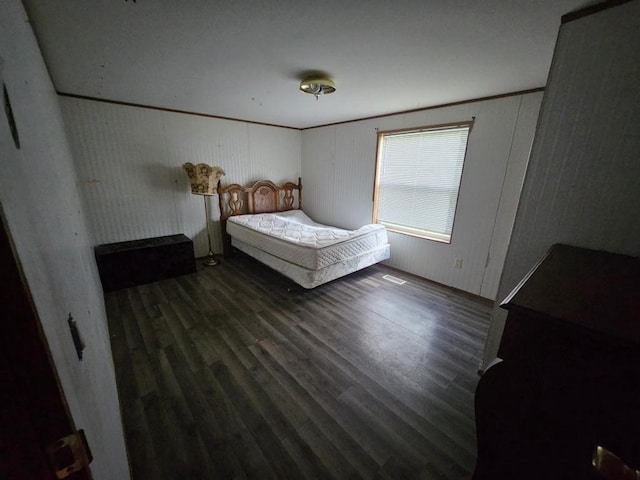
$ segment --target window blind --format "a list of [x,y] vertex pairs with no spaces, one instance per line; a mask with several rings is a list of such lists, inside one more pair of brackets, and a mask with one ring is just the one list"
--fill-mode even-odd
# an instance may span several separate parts
[[391,228],[446,242],[450,241],[469,132],[469,125],[445,128],[385,134],[381,135],[378,182],[377,209],[377,221]]

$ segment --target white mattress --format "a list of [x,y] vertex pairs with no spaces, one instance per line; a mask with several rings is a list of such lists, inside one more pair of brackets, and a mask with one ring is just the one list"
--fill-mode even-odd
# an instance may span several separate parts
[[315,223],[299,209],[286,212],[235,216],[229,218],[227,224],[227,233],[242,242],[284,260],[311,270],[318,270],[342,261],[382,247],[388,244],[386,229],[383,225],[370,224],[355,230],[345,230]]
[[233,237],[232,242],[233,246],[286,276],[305,288],[310,289],[344,276],[389,258],[390,256],[390,246],[387,244],[358,256],[345,259],[340,262],[318,270],[310,270],[281,259],[249,245]]

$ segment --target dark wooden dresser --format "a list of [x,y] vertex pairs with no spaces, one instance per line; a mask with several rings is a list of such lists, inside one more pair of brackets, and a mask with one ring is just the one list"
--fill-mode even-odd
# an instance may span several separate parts
[[196,272],[193,242],[183,234],[179,234],[100,245],[95,247],[94,251],[104,292],[112,291],[189,273]]
[[521,359],[533,362],[589,360],[593,355],[607,361],[610,356],[617,357],[627,349],[640,349],[640,258],[590,250],[558,244],[554,245],[505,300],[501,306],[509,312],[501,342],[498,356],[503,359]]
[[591,456],[595,447],[601,445],[616,453],[629,465],[640,466],[640,258],[555,244],[505,300],[501,306],[509,311],[498,354],[503,361],[488,370],[480,380],[476,393],[476,415],[478,442],[478,459],[474,480],[493,478],[602,479],[591,465]]

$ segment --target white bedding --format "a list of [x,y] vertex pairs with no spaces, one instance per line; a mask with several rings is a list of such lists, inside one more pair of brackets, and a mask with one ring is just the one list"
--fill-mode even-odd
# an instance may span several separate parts
[[345,230],[316,223],[300,210],[292,210],[287,212],[233,216],[228,219],[227,231],[232,237],[281,259],[311,270],[318,270],[376,249],[388,244],[385,226],[373,224],[366,225],[356,230]]
[[273,268],[306,288],[312,288],[389,258],[390,250],[385,227],[381,225],[367,225],[356,230],[345,230],[319,224],[313,221],[300,210],[293,210],[285,212],[267,214],[239,215],[228,218],[226,228],[231,237],[233,246]]

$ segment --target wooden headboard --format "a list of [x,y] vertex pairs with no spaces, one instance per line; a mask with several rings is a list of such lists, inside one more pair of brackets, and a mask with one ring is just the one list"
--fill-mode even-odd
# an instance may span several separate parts
[[218,187],[220,214],[221,221],[231,216],[243,214],[270,213],[298,209],[302,209],[302,184],[300,176],[297,184],[289,182],[279,186],[268,180],[257,181],[251,187],[244,187],[235,183],[225,187]]
[[270,213],[279,212],[303,208],[301,178],[298,176],[298,183],[288,182],[279,186],[268,180],[259,180],[249,187],[244,187],[236,183],[225,187],[219,185],[217,191],[219,195],[220,217],[224,253],[227,257],[231,252],[230,238],[226,231],[226,220],[231,216],[245,214]]

